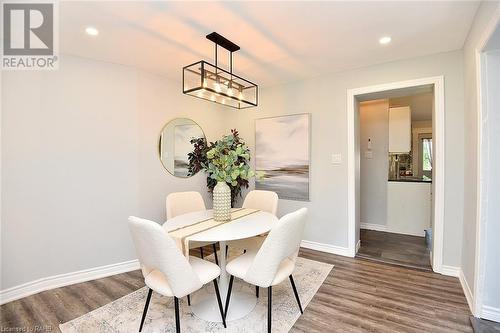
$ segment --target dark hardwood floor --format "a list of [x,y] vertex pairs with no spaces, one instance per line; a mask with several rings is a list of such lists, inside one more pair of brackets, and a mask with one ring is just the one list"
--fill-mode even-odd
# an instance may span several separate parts
[[424,237],[420,237],[393,233],[361,229],[360,234],[361,245],[356,257],[364,258],[387,263],[426,270],[432,271],[430,263],[430,253],[426,246]]
[[[305,249],[301,249],[300,256],[314,260],[330,263],[336,265],[294,326],[291,332],[473,332],[469,319],[470,313],[458,279],[424,271],[378,263],[361,259],[344,257]],[[58,325],[80,316],[144,286],[140,270],[43,292],[1,306],[1,317],[0,332],[7,332],[9,328],[26,328],[26,332],[59,332]],[[204,252],[209,253],[210,249],[206,248]],[[42,327],[38,331],[34,327]]]

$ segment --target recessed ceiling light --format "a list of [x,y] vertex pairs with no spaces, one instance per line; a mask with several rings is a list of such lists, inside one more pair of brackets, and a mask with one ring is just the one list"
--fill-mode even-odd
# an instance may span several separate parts
[[387,36],[383,36],[385,37],[381,37],[379,40],[379,43],[383,45],[389,44],[391,41],[391,37]]
[[99,33],[99,31],[94,27],[90,26],[86,28],[85,31],[88,35],[93,36],[97,36]]

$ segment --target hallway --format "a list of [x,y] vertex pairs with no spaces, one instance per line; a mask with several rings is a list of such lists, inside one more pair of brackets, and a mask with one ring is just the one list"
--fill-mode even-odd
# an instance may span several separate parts
[[356,257],[363,258],[380,262],[403,266],[413,268],[432,271],[430,263],[430,253],[426,246],[424,237],[421,237],[392,233],[362,229],[361,228],[360,233],[361,246]]

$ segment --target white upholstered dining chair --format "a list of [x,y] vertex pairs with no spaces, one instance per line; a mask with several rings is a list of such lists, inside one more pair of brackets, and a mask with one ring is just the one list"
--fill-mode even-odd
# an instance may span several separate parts
[[[203,199],[200,193],[195,191],[187,191],[185,192],[180,192],[170,193],[166,198],[166,208],[167,224],[169,219],[173,218],[180,215],[193,212],[206,210],[205,204]],[[203,247],[208,245],[212,245],[216,263],[218,266],[218,259],[217,254],[216,243],[210,242],[190,242],[190,249],[195,248],[200,248],[200,252],[202,260],[204,258]]]
[[[259,210],[270,213],[276,216],[277,212],[278,204],[278,196],[275,192],[271,191],[259,190],[251,190],[246,196],[243,203],[242,207],[245,208],[259,209]],[[243,250],[247,250],[252,249],[257,250],[262,244],[265,239],[266,235],[259,235],[254,237],[238,240],[229,241],[227,244],[230,248],[235,248]]]
[[224,327],[226,326],[217,280],[221,272],[219,266],[207,261],[194,257],[186,258],[181,252],[174,241],[158,223],[135,217],[129,217],[129,226],[146,285],[149,289],[140,325],[138,332],[142,331],[143,326],[153,291],[165,296],[174,297],[176,332],[180,332],[180,322],[179,299],[191,293],[200,289],[203,285],[213,281],[217,299]]
[[292,276],[302,237],[306,221],[307,211],[305,207],[282,217],[278,222],[271,230],[258,251],[250,250],[227,263],[226,270],[231,275],[226,300],[224,313],[227,314],[230,302],[231,291],[234,277],[239,278],[257,287],[268,288],[268,332],[271,332],[272,304],[272,286],[279,284],[288,277],[290,281],[300,312],[303,313],[298,293]]

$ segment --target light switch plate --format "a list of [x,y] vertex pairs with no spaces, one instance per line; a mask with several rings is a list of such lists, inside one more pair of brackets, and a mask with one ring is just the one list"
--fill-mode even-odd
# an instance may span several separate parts
[[332,154],[331,161],[332,164],[337,165],[341,164],[342,160],[342,158],[341,154]]
[[372,159],[373,157],[373,152],[371,150],[367,150],[366,152],[365,150],[365,158],[368,159]]

